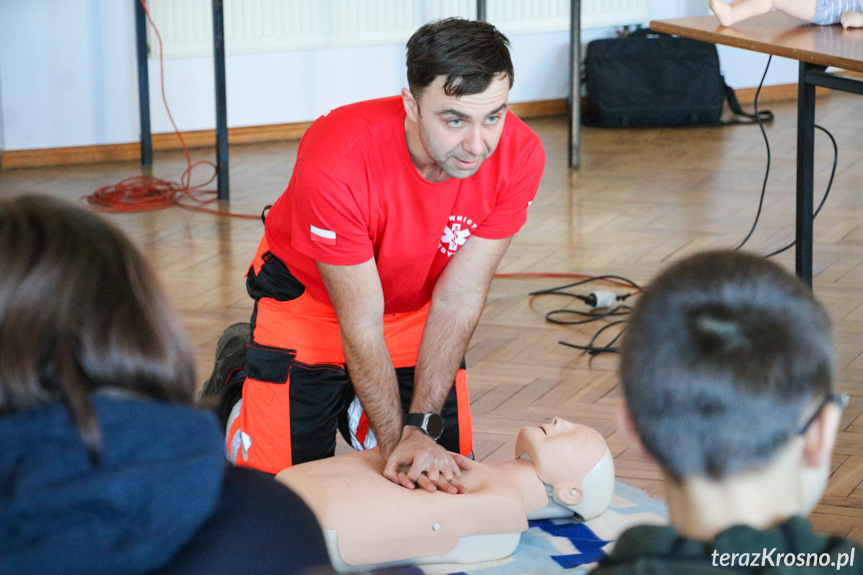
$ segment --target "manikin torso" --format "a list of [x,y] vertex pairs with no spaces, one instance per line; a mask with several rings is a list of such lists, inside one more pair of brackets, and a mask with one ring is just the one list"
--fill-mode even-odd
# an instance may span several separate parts
[[[295,466],[279,473],[275,478],[291,487],[309,504],[321,524],[336,569],[343,572],[400,564],[480,562],[506,557],[514,551],[529,519],[573,516],[577,510],[593,517],[607,506],[613,491],[613,464],[603,437],[592,429],[556,419],[551,424],[522,430],[517,448],[526,458],[495,464],[472,462],[471,469],[463,472],[460,479],[469,492],[456,495],[419,489],[408,490],[382,477],[385,461],[377,449],[356,452]],[[536,470],[541,468],[549,473],[562,472],[574,479],[581,506],[564,505],[554,500],[553,489],[540,479]],[[545,456],[567,460],[560,465],[538,460]]]

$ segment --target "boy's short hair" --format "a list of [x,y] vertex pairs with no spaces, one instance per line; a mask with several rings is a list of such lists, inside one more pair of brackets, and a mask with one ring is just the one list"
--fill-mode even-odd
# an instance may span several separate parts
[[624,335],[619,373],[628,410],[645,448],[674,479],[699,476],[716,480],[750,470],[771,460],[777,452],[796,433],[811,404],[832,392],[835,365],[829,316],[806,285],[779,266],[760,257],[739,252],[723,251],[694,255],[670,267],[649,285],[636,305]]
[[444,91],[448,96],[460,96],[481,93],[489,86],[495,77],[506,76],[511,87],[514,80],[514,73],[509,48],[509,40],[499,30],[489,23],[458,18],[447,18],[429,23],[417,30],[407,42],[407,76],[409,87],[415,98],[419,99],[423,91],[439,76],[446,76]]

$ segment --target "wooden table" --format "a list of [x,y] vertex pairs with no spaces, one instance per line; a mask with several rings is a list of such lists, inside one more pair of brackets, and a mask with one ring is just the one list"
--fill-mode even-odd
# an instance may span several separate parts
[[774,11],[727,27],[721,26],[714,16],[696,17],[651,21],[650,29],[687,38],[798,60],[799,68],[797,148],[796,272],[807,284],[812,285],[814,127],[815,123],[815,86],[821,86],[863,95],[863,81],[824,72],[828,66],[863,73],[863,28],[845,30],[840,25],[826,26],[810,25],[779,12]]

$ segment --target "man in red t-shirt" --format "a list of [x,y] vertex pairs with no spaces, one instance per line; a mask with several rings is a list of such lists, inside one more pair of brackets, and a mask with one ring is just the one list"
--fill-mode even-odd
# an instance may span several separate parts
[[[544,166],[544,152],[537,136],[506,108],[513,75],[507,39],[490,24],[452,18],[424,25],[408,40],[408,86],[400,96],[347,105],[319,118],[304,135],[290,183],[266,217],[265,233],[246,279],[255,307],[243,371],[233,374],[229,388],[242,384],[242,400],[233,405],[227,424],[227,453],[235,463],[275,473],[293,464],[333,455],[337,425],[358,449],[378,444],[388,462],[383,475],[405,487],[460,492],[458,477],[472,451],[472,429],[463,358],[483,308],[489,284],[513,234],[525,223],[527,207],[535,196]],[[224,382],[211,380],[205,393],[223,390]]]

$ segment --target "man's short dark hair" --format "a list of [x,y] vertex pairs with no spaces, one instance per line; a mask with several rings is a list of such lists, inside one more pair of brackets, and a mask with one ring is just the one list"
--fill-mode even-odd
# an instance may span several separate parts
[[651,283],[639,300],[626,328],[619,371],[625,399],[635,427],[646,449],[674,479],[699,476],[716,480],[753,469],[770,461],[795,433],[813,404],[833,391],[834,357],[829,316],[806,285],[777,265],[757,256],[731,251],[697,254],[672,266]]
[[417,30],[407,43],[407,74],[409,87],[415,98],[419,99],[422,91],[441,75],[446,77],[444,92],[450,96],[460,96],[482,93],[496,77],[507,76],[511,87],[514,80],[514,72],[509,50],[509,40],[491,24],[457,18],[448,18],[428,23]]

